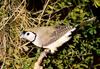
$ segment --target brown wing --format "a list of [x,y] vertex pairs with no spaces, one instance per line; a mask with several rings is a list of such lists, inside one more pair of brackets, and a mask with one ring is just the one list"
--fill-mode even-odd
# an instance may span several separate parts
[[73,29],[71,27],[67,26],[57,26],[55,27],[48,27],[47,29],[43,30],[42,35],[40,38],[43,44],[43,46],[46,46],[52,43],[57,40],[70,30]]

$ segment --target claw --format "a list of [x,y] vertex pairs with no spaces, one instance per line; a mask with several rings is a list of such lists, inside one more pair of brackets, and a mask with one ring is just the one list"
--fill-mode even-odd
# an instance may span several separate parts
[[54,54],[57,50],[57,48],[52,48],[54,49],[50,49],[51,54]]

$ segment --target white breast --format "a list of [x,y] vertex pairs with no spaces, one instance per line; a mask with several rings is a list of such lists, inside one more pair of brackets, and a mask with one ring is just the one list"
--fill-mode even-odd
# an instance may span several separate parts
[[38,34],[34,42],[32,42],[33,44],[39,47],[42,47],[42,44],[38,36]]

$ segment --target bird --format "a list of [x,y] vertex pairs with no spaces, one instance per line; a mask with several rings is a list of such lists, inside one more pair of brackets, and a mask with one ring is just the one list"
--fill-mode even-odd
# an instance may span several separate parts
[[27,40],[37,46],[45,49],[49,49],[51,53],[55,53],[56,50],[57,52],[57,48],[61,46],[65,43],[70,40],[72,36],[71,37],[72,32],[76,30],[76,27],[72,28],[74,27],[67,25],[62,26],[58,25],[60,26],[47,26],[37,27],[26,29],[21,32],[20,38],[23,39]]

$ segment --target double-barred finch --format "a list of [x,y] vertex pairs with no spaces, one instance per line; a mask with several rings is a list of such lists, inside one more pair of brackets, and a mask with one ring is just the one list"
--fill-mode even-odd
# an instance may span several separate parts
[[56,51],[57,51],[58,46],[59,47],[64,43],[71,39],[71,36],[70,36],[72,32],[73,31],[77,28],[73,28],[70,26],[48,26],[46,27],[38,27],[27,29],[21,33],[20,39],[21,38],[23,38],[31,42],[35,45],[39,47],[46,48],[52,51],[50,52],[53,53]]

